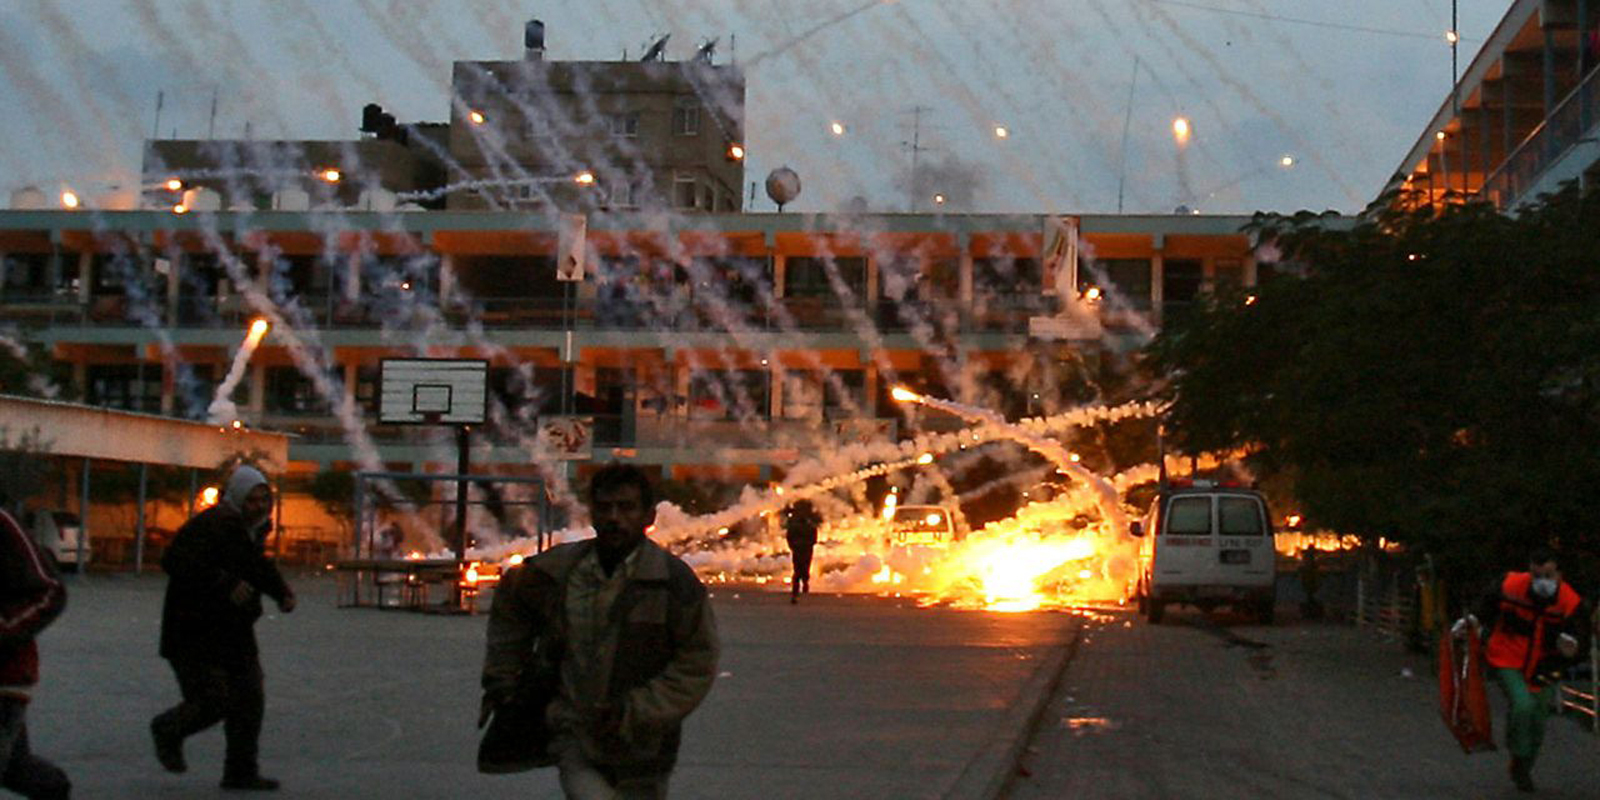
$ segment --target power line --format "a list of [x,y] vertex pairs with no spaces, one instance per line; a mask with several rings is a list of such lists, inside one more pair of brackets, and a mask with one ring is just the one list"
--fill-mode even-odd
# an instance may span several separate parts
[[1442,34],[1416,32],[1307,19],[1236,9],[1224,8],[1180,0],[1144,0],[1148,2],[1222,14],[1249,17],[1259,19],[1346,31],[1433,40],[1441,39]]

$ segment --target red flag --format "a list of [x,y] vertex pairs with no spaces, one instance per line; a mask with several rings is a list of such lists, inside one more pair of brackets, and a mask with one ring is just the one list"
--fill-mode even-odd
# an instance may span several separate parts
[[1482,658],[1482,644],[1476,632],[1469,630],[1463,647],[1457,647],[1454,637],[1447,633],[1440,637],[1438,658],[1440,687],[1440,710],[1444,722],[1466,753],[1494,750],[1489,703],[1484,678]]

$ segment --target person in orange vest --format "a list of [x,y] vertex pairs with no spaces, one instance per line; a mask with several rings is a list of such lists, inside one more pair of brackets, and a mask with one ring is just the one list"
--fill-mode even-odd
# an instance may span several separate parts
[[1540,547],[1531,552],[1527,572],[1507,572],[1496,589],[1485,597],[1477,618],[1470,615],[1457,624],[1457,633],[1470,623],[1490,630],[1485,658],[1492,676],[1499,682],[1507,698],[1506,745],[1511,754],[1510,775],[1517,788],[1525,793],[1535,791],[1531,771],[1543,738],[1545,723],[1559,692],[1545,688],[1558,680],[1562,671],[1576,661],[1584,628],[1578,610],[1582,599],[1572,587],[1562,580],[1555,553]]

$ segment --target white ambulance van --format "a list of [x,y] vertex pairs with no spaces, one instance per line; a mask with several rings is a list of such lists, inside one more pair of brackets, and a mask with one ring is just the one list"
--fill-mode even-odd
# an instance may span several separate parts
[[1183,602],[1206,611],[1221,605],[1250,610],[1269,625],[1274,619],[1276,557],[1270,514],[1262,494],[1252,489],[1201,481],[1175,481],[1163,487],[1144,518],[1130,524],[1130,534],[1141,537],[1139,578],[1133,592],[1140,610],[1153,625],[1161,622],[1166,606]]

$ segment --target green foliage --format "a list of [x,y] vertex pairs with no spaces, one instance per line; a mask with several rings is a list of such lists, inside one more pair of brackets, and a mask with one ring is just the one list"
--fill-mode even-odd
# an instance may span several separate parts
[[1266,477],[1290,475],[1310,521],[1329,527],[1416,544],[1434,553],[1445,571],[1473,576],[1518,563],[1529,545],[1551,541],[1571,553],[1593,552],[1599,542],[1585,502],[1600,476],[1600,392],[1600,194],[1569,189],[1511,217],[1482,204],[1455,205],[1441,212],[1400,210],[1382,201],[1347,227],[1314,215],[1258,215],[1252,226],[1261,239],[1304,268],[1253,290],[1217,295],[1186,319],[1164,330],[1146,350],[1146,368],[1166,381],[1158,395],[1172,402],[1167,419],[1170,443],[1185,453],[1251,448],[1251,464]]

